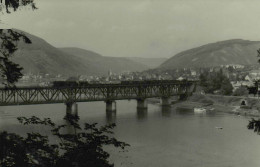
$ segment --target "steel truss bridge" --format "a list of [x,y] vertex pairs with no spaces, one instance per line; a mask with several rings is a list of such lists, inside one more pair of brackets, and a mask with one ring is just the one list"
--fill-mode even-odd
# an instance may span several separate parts
[[17,105],[45,104],[58,103],[80,102],[103,101],[108,101],[128,99],[143,99],[155,97],[161,97],[180,96],[184,95],[188,96],[194,91],[196,86],[195,82],[189,81],[167,81],[149,82],[144,81],[136,83],[131,83],[105,84],[91,84],[83,86],[73,87],[56,87],[52,86],[44,87],[28,87],[6,88],[0,88],[0,106]]

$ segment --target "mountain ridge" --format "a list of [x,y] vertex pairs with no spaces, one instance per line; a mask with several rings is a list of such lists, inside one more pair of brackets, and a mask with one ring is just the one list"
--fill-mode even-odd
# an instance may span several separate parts
[[146,66],[151,69],[159,67],[161,64],[167,60],[167,58],[152,58],[136,57],[126,57],[126,58],[136,62],[138,62]]
[[[106,75],[112,68],[112,72],[131,71],[140,71],[145,70],[149,67],[144,66],[143,64],[132,61],[125,58],[106,57],[99,54],[95,52],[77,48],[77,55],[71,53],[65,49],[60,49],[53,46],[43,39],[29,33],[18,30],[15,30],[25,34],[32,42],[32,44],[25,44],[22,42],[18,42],[18,49],[14,55],[11,59],[15,62],[19,64],[24,68],[23,73],[33,72],[34,73],[39,73],[60,74],[68,76],[83,75]],[[70,47],[69,50],[73,50],[73,47]],[[87,52],[88,57],[85,57]]]
[[159,68],[164,69],[189,68],[187,67],[195,68],[199,68],[217,66],[231,64],[250,65],[257,64],[257,56],[256,52],[260,47],[260,41],[252,41],[240,39],[233,39],[229,40],[222,41],[206,44],[201,46],[183,51],[173,56],[163,63],[161,65]]
[[143,65],[143,64],[136,62],[135,62],[124,57],[109,57],[103,56],[97,53],[83,49],[74,47],[68,47],[70,48],[64,47],[66,48],[60,48],[60,50],[71,55],[73,55],[76,57],[81,58],[82,62],[83,63],[89,66],[93,66],[91,67],[95,69],[98,68],[103,72],[96,72],[99,74],[106,74],[111,70],[112,72],[116,72],[116,73],[124,71],[142,71],[148,69],[148,67]]

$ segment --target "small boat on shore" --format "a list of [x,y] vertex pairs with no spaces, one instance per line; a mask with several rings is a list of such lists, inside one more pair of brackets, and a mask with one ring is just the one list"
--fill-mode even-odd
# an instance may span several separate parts
[[214,109],[216,108],[210,108],[207,110],[212,111],[216,110]]
[[206,109],[204,108],[199,107],[195,107],[194,109],[194,113],[206,113]]

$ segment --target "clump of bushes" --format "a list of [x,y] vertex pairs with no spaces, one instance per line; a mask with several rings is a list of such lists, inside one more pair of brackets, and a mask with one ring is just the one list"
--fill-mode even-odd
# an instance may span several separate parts
[[[57,138],[58,142],[53,144],[49,140],[48,136],[45,136],[39,133],[33,132],[29,133],[24,137],[13,133],[9,133],[5,131],[0,133],[0,166],[7,167],[86,167],[84,166],[93,167],[110,167],[114,166],[108,160],[110,154],[103,149],[103,145],[111,145],[123,149],[129,145],[110,136],[113,134],[112,129],[116,126],[114,124],[98,127],[96,123],[92,124],[85,123],[83,128],[78,124],[79,116],[68,115],[65,119],[70,124],[66,125],[57,125],[48,118],[46,119],[40,119],[34,116],[30,118],[20,117],[18,119],[21,124],[26,125],[31,125],[35,124],[40,125],[49,126],[53,135]],[[73,130],[69,133],[62,133],[61,130],[68,127]]]
[[248,88],[245,86],[240,86],[240,87],[236,89],[233,93],[234,96],[248,96],[249,94]]

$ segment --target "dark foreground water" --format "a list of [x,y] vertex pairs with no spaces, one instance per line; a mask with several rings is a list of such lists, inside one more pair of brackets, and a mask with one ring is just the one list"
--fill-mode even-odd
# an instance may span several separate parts
[[[118,125],[114,130],[116,138],[131,145],[126,152],[111,151],[111,160],[115,162],[115,166],[128,166],[139,167],[143,166],[156,167],[237,167],[256,167],[260,166],[260,137],[246,128],[249,118],[220,113],[202,114],[195,114],[191,111],[185,111],[166,108],[162,109],[159,105],[148,105],[148,112],[136,111],[136,101],[117,101],[117,114],[105,114],[105,102],[83,103],[79,103],[79,115],[82,121],[91,123],[96,122],[103,124],[114,122]],[[18,116],[30,116],[35,115],[41,117],[50,117],[56,122],[64,123],[62,119],[65,114],[65,105],[61,104],[55,104],[53,105],[42,105],[22,106],[0,107],[0,129],[5,130],[22,133],[24,128],[18,124],[15,118]],[[222,131],[215,127],[223,127]]]

